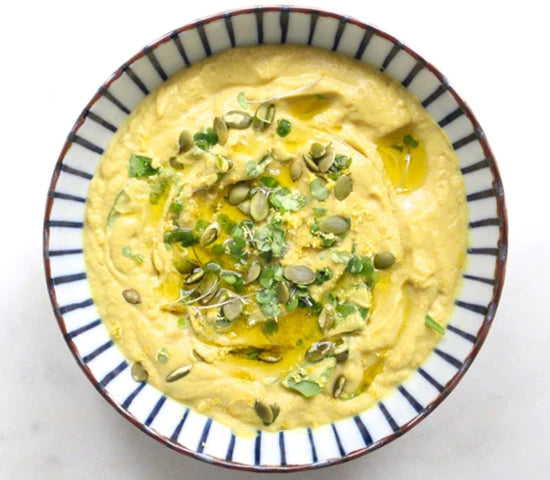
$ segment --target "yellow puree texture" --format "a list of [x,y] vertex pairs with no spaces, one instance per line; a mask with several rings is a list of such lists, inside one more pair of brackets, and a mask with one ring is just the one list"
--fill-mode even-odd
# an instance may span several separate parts
[[[211,57],[178,73],[143,100],[115,134],[100,163],[89,190],[85,226],[85,254],[92,295],[102,319],[129,362],[141,362],[149,373],[149,382],[168,395],[233,428],[240,435],[252,434],[258,427],[273,430],[319,425],[358,413],[371,406],[412,373],[433,349],[441,336],[423,323],[427,313],[444,326],[449,319],[460,283],[467,244],[467,208],[463,182],[456,157],[444,133],[414,97],[395,81],[370,67],[346,57],[316,49],[297,46],[266,46],[234,49]],[[349,359],[335,367],[322,392],[310,399],[284,387],[280,381],[292,368],[303,363],[306,348],[323,337],[316,320],[305,308],[280,317],[278,332],[268,338],[258,325],[249,325],[244,317],[235,321],[228,331],[205,330],[201,317],[190,311],[179,315],[162,309],[178,300],[182,279],[173,266],[175,257],[189,252],[179,246],[165,247],[162,235],[173,228],[168,210],[171,200],[178,194],[184,205],[179,224],[193,227],[197,219],[213,220],[220,211],[239,222],[246,217],[222,200],[230,184],[247,177],[244,164],[251,159],[258,161],[270,148],[276,158],[265,172],[290,189],[308,195],[313,174],[306,170],[299,181],[293,183],[288,175],[287,158],[301,158],[313,141],[331,145],[337,152],[352,157],[353,192],[343,201],[337,201],[332,193],[324,203],[310,198],[309,206],[284,216],[287,251],[280,263],[307,265],[314,270],[326,265],[334,271],[334,279],[310,290],[318,299],[335,287],[346,266],[333,262],[332,249],[371,256],[380,251],[391,251],[397,259],[393,268],[380,273],[380,282],[357,301],[371,308],[366,324],[346,337],[351,349]],[[210,151],[232,159],[234,166],[213,189],[217,174],[214,156],[195,149],[177,158],[185,164],[183,171],[171,170],[167,160],[178,153],[178,137],[183,128],[193,133],[212,125],[213,118],[238,109],[237,94],[243,90],[249,100],[261,100],[296,89],[321,78],[319,82],[295,96],[276,101],[275,123],[262,133],[252,129],[230,131],[226,146],[215,145]],[[333,248],[321,249],[309,232],[314,217],[312,206],[351,218],[351,231]],[[148,155],[162,172],[173,176],[169,187],[156,206],[150,204],[151,181],[127,178],[130,154]],[[285,353],[280,363],[268,364],[228,352],[251,345],[261,348],[276,346]],[[281,412],[272,426],[264,427],[252,407],[257,399],[279,405]],[[405,157],[391,145],[400,144],[407,133],[419,141],[405,175]],[[177,382],[165,383],[166,374],[185,364],[194,364],[190,374]],[[332,398],[333,381],[342,374],[346,376],[345,400]],[[131,287],[139,292],[143,303],[133,306],[124,301],[120,291]],[[283,139],[275,134],[276,121],[283,117],[292,123],[291,133]],[[122,254],[124,246],[143,257],[142,264]],[[111,227],[107,227],[107,216],[122,189]],[[200,246],[196,253],[204,261],[212,256]],[[159,362],[160,350],[169,353],[166,363]],[[340,293],[353,300],[352,287]],[[247,109],[253,115],[256,104]]]

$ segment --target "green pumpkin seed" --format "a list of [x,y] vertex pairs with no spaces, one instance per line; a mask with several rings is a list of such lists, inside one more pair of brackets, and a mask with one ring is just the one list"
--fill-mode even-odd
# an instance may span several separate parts
[[289,289],[287,285],[284,281],[279,281],[276,285],[276,294],[277,298],[281,303],[285,304],[289,301],[290,297],[290,293]]
[[247,199],[240,203],[237,207],[244,215],[250,216],[250,200]]
[[324,333],[334,326],[336,316],[334,307],[330,304],[326,304],[321,311],[318,318],[318,322],[319,326]]
[[193,144],[193,139],[191,135],[188,131],[184,130],[180,133],[180,134],[178,142],[179,144],[179,153],[184,153],[188,151],[192,148]]
[[382,252],[374,255],[374,266],[376,269],[383,270],[390,268],[395,262],[395,258],[393,254],[389,252]]
[[233,166],[233,161],[221,155],[215,155],[216,165],[217,170],[221,173],[225,173],[230,170]]
[[239,300],[235,300],[230,302],[223,305],[222,309],[224,317],[229,321],[232,321],[236,319],[241,315],[242,311],[242,306]]
[[213,262],[207,262],[203,267],[203,268],[206,272],[213,273],[218,273],[222,270],[221,266],[217,263]]
[[248,128],[251,124],[253,119],[250,115],[245,112],[241,111],[230,111],[225,114],[224,119],[227,127],[233,129],[244,129]]
[[303,167],[302,162],[301,162],[297,159],[295,160],[294,160],[290,166],[290,172],[291,178],[293,181],[297,181],[302,175],[303,171]]
[[334,185],[334,194],[336,199],[341,201],[348,197],[352,190],[353,186],[352,180],[349,175],[341,175],[336,181]]
[[322,341],[313,344],[307,351],[305,355],[306,361],[311,362],[318,362],[323,359],[333,351],[335,346],[333,342],[329,341]]
[[276,404],[269,405],[257,399],[254,404],[254,409],[257,415],[262,421],[265,426],[271,425],[275,420],[280,412],[280,407]]
[[311,145],[310,150],[311,157],[315,160],[318,160],[322,158],[326,153],[327,152],[326,147],[321,144],[317,142],[316,142]]
[[180,170],[184,168],[184,167],[183,163],[178,160],[177,157],[170,157],[169,162],[170,166],[175,169],[178,170]]
[[200,300],[201,304],[205,304],[209,302],[213,298],[216,293],[219,281],[218,276],[214,273],[209,273],[205,275],[197,289],[197,293],[199,297],[203,297]]
[[228,128],[226,122],[220,117],[215,117],[213,124],[214,131],[216,132],[218,139],[218,144],[223,146],[227,142],[228,136]]
[[315,173],[320,172],[319,166],[315,162],[312,157],[309,153],[303,156],[304,161],[309,170]]
[[320,230],[325,233],[332,233],[336,235],[340,235],[346,233],[350,228],[350,220],[342,216],[336,215],[324,218],[319,224]]
[[148,373],[144,367],[141,362],[135,362],[132,366],[131,373],[133,380],[137,382],[143,382],[147,381],[148,377]]
[[228,195],[228,203],[232,205],[237,205],[244,201],[248,196],[250,192],[250,185],[246,181],[241,181],[232,185],[229,190]]
[[193,271],[184,281],[185,284],[192,284],[196,283],[202,279],[205,274],[204,270],[201,268],[195,268]]
[[307,285],[312,284],[315,280],[315,273],[308,267],[301,265],[291,265],[284,268],[283,273],[284,277],[288,280],[296,284]]
[[343,343],[341,344],[336,346],[334,350],[334,356],[336,359],[338,363],[344,363],[349,357],[349,352],[347,344]]
[[193,349],[192,352],[194,356],[197,360],[202,362],[206,362],[205,358],[201,355],[200,354],[196,349]]
[[319,169],[322,173],[326,173],[331,167],[334,161],[335,156],[335,152],[331,149],[327,153],[318,163]]
[[251,283],[253,282],[260,276],[261,272],[261,267],[259,262],[255,261],[251,265],[247,271],[244,275],[243,279],[243,283],[246,285]]
[[346,382],[346,378],[342,375],[340,375],[336,380],[333,386],[333,398],[337,399],[340,398],[343,392]]
[[219,227],[216,221],[207,227],[202,234],[200,239],[200,243],[202,246],[206,246],[212,243],[217,239],[219,232]]
[[269,212],[269,207],[268,198],[266,194],[262,191],[258,191],[251,197],[250,210],[250,214],[253,219],[257,222],[261,222],[268,216]]
[[258,106],[253,119],[253,126],[260,130],[264,130],[271,125],[274,119],[275,115],[275,105],[266,103]]
[[263,351],[258,354],[258,359],[264,362],[269,363],[276,363],[278,362],[282,359],[282,355],[280,353],[268,351]]
[[165,377],[165,381],[168,383],[174,382],[183,378],[189,374],[192,369],[193,365],[184,365],[182,366],[177,368],[171,372]]
[[126,289],[122,291],[122,295],[127,302],[131,304],[140,304],[141,302],[141,298],[139,294],[136,290],[132,289]]
[[174,266],[179,273],[182,274],[189,274],[199,266],[195,261],[186,258],[183,258],[179,259],[174,262]]

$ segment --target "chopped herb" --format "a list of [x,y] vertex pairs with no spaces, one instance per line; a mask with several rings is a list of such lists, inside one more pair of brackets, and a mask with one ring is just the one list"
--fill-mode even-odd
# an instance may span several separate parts
[[152,159],[148,157],[134,154],[131,154],[129,164],[128,170],[128,174],[130,178],[144,178],[158,174],[160,170],[159,168],[153,168],[151,164],[152,163]]
[[315,284],[320,285],[325,282],[333,278],[333,273],[331,269],[327,267],[322,267],[324,268],[317,269],[315,273]]
[[225,249],[223,245],[219,244],[214,244],[211,248],[212,253],[217,256],[222,255],[225,253]]
[[285,187],[281,187],[270,194],[269,199],[269,203],[280,213],[285,213],[291,211],[297,211],[305,205],[307,201],[306,197],[299,194],[291,194],[289,190]]
[[345,318],[352,314],[357,312],[357,306],[347,301],[343,302],[345,303],[340,303],[335,306],[335,309],[337,313],[338,314],[343,318]]
[[275,283],[281,280],[283,275],[283,268],[279,265],[269,267],[263,270],[260,275],[259,280],[261,285],[265,288],[269,288]]
[[218,137],[214,129],[209,127],[204,132],[198,132],[193,136],[193,140],[196,146],[202,150],[207,151],[213,146],[218,143]]
[[225,214],[220,214],[217,216],[217,220],[221,228],[225,233],[230,234],[235,226],[236,222],[232,220]]
[[226,275],[222,275],[221,277],[224,281],[230,285],[234,285],[238,280],[239,279],[236,275],[230,274],[224,274]]
[[242,237],[236,236],[227,244],[229,253],[233,256],[239,259],[243,258],[243,251],[246,245],[246,240]]
[[358,306],[357,308],[363,320],[366,320],[367,317],[369,312],[369,309],[365,307],[360,307]]
[[210,225],[210,222],[200,219],[196,221],[195,230],[199,233],[203,233],[206,228]]
[[390,147],[400,152],[403,152],[403,146],[397,145],[393,145]]
[[122,250],[122,253],[124,257],[130,258],[136,262],[136,263],[140,264],[143,262],[143,258],[140,254],[134,253],[132,253],[132,249],[128,246],[124,246]]
[[272,189],[276,188],[279,184],[277,180],[276,181],[273,177],[269,177],[265,176],[267,177],[263,177],[260,179],[260,183],[265,186]]
[[425,325],[438,333],[442,335],[446,332],[445,331],[444,327],[437,322],[428,314],[427,314],[425,318]]
[[240,92],[237,96],[237,100],[240,106],[245,110],[248,108],[248,102],[244,92]]
[[412,149],[417,148],[419,144],[420,143],[409,134],[408,134],[404,136],[403,141],[404,145]]
[[310,185],[310,192],[313,197],[320,201],[323,201],[327,199],[329,195],[329,192],[325,185],[324,181],[319,178],[315,178]]
[[121,199],[125,193],[122,189],[116,196],[114,200],[113,204],[107,216],[107,227],[111,227],[114,222],[114,220],[118,217],[119,213],[117,212],[116,208]]
[[350,260],[351,256],[348,252],[343,251],[339,251],[333,250],[331,253],[331,259],[336,263],[340,263],[345,264],[347,265]]
[[177,324],[179,328],[187,328],[185,327],[189,326],[189,319],[183,317],[179,317],[177,321]]
[[179,213],[181,212],[183,208],[183,204],[182,200],[176,200],[172,201],[169,207],[169,212],[172,213]]
[[319,384],[311,380],[303,380],[296,382],[292,377],[288,377],[286,381],[286,386],[289,388],[298,392],[308,399],[320,393],[322,388]]
[[352,159],[349,157],[342,154],[336,154],[335,157],[333,164],[331,168],[339,172],[346,169],[351,165]]
[[324,208],[313,207],[313,211],[316,216],[323,216],[327,214],[328,212],[328,210]]
[[298,296],[294,296],[287,302],[286,307],[286,311],[289,312],[289,313],[295,311],[299,304],[299,298]]
[[279,258],[284,255],[286,246],[285,241],[284,231],[282,230],[279,222],[272,220],[268,224],[256,229],[254,233],[254,239],[256,248],[261,252],[267,253],[271,253],[274,257]]
[[274,334],[278,329],[278,323],[276,320],[272,319],[268,319],[263,322],[262,327],[262,331],[263,331],[265,335],[269,336]]
[[161,363],[167,363],[170,357],[169,353],[168,352],[165,348],[162,348],[161,350],[157,352],[157,360]]
[[358,274],[362,272],[363,270],[363,263],[361,257],[357,256],[358,255],[353,254],[348,262],[346,269],[346,271],[352,274]]
[[290,133],[291,129],[291,123],[288,121],[284,119],[280,119],[277,126],[276,133],[281,137],[285,137]]
[[271,161],[273,157],[269,154],[264,155],[261,160],[257,163],[253,160],[248,161],[245,166],[247,175],[251,178],[256,178],[264,173],[267,166]]
[[158,204],[160,200],[165,193],[169,184],[169,178],[159,178],[151,185],[151,189],[149,197],[149,202],[153,205]]
[[164,233],[164,242],[168,244],[178,242],[185,247],[190,246],[195,244],[199,241],[193,234],[192,230],[188,228],[179,228],[169,232]]

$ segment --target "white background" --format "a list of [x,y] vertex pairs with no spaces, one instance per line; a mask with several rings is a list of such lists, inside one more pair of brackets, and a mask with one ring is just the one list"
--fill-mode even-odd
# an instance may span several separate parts
[[[155,442],[122,418],[100,397],[76,365],[58,330],[46,293],[41,256],[41,241],[44,206],[51,173],[68,131],[81,110],[107,76],[145,44],[189,21],[229,8],[250,5],[248,1],[149,1],[29,2],[21,1],[3,3],[0,21],[1,56],[0,153],[0,273],[0,478],[26,479],[247,479],[257,476],[214,467],[176,453]],[[550,258],[548,192],[550,177],[550,69],[548,65],[550,38],[543,2],[337,1],[315,0],[315,6],[351,15],[392,33],[437,66],[471,105],[485,131],[501,169],[508,206],[510,233],[508,272],[503,296],[492,331],[471,369],[450,397],[427,419],[403,437],[368,456],[343,465],[313,472],[287,475],[286,479],[393,479],[548,478],[550,429],[549,342]]]

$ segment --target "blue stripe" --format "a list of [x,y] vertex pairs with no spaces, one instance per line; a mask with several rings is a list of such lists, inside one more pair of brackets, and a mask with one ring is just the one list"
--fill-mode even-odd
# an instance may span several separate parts
[[254,459],[255,465],[259,465],[261,462],[261,430],[257,430],[257,435],[255,440],[254,453]]
[[95,113],[89,110],[85,111],[85,116],[90,119],[99,124],[108,130],[114,133],[116,133],[117,129],[117,127],[111,123]]
[[52,257],[69,255],[80,254],[84,253],[82,249],[68,249],[66,250],[51,250],[46,252],[47,256]]
[[436,348],[434,351],[435,353],[447,362],[455,367],[455,368],[460,369],[462,366],[462,362],[461,362],[454,357]]
[[425,108],[429,105],[444,93],[447,89],[447,87],[443,84],[442,84],[423,101],[421,102],[423,107]]
[[104,87],[100,87],[99,92],[99,93],[110,101],[122,111],[127,114],[130,114],[130,109],[129,109],[116,97],[109,91]]
[[66,313],[93,305],[93,301],[92,299],[88,299],[84,301],[83,302],[75,303],[63,306],[58,308],[58,313],[62,315]]
[[336,442],[339,452],[340,456],[345,456],[345,452],[342,445],[341,441],[335,426],[332,422],[331,424],[332,430],[335,437]]
[[142,92],[145,96],[149,94],[149,90],[148,89],[141,79],[132,69],[129,65],[124,65],[122,69],[127,75]]
[[379,402],[378,405],[379,408],[383,414],[386,420],[390,426],[393,432],[395,432],[399,431],[399,427],[396,422],[382,402]]
[[106,375],[104,377],[99,383],[100,386],[104,388],[115,378],[123,371],[128,367],[128,363],[126,361],[122,361],[121,363],[110,372]]
[[173,31],[171,35],[171,39],[175,44],[186,66],[190,66],[190,62],[184,48],[178,33],[177,31]]
[[51,228],[52,227],[73,228],[83,228],[83,222],[68,221],[60,220],[49,220],[47,225]]
[[468,333],[458,328],[451,325],[447,325],[446,329],[473,343],[476,343],[477,339],[474,335]]
[[464,115],[464,111],[462,107],[460,106],[452,112],[447,115],[442,119],[438,122],[439,126],[442,128],[449,124],[455,120],[463,115]]
[[457,150],[470,143],[478,140],[478,133],[474,132],[458,140],[452,144],[454,150]]
[[86,199],[82,197],[70,194],[54,191],[49,191],[48,194],[50,197],[55,198],[73,201],[81,203],[85,203]]
[[114,341],[110,340],[104,344],[98,347],[93,351],[89,354],[83,357],[82,360],[85,365],[94,359],[99,355],[105,351],[112,347]]
[[372,37],[374,32],[367,26],[361,41],[359,45],[355,55],[355,59],[360,60],[362,57]]
[[93,321],[68,333],[66,335],[68,339],[72,339],[77,336],[91,329],[92,329],[101,324],[101,319],[97,319]]
[[279,435],[279,439],[280,459],[280,464],[283,466],[287,464],[286,457],[286,450],[284,436],[284,432],[280,430]]
[[76,169],[65,164],[61,164],[59,168],[61,171],[89,180],[93,179],[93,175],[89,173]]
[[81,146],[97,154],[102,155],[104,151],[102,148],[96,145],[92,142],[74,133],[69,133],[68,140]]
[[289,15],[290,8],[287,6],[283,6],[281,10],[280,17],[279,21],[281,30],[281,42],[282,44],[286,43],[287,35],[288,31]]
[[259,44],[263,44],[263,39],[264,35],[263,28],[263,11],[260,7],[255,9],[255,13],[257,28],[257,39]]
[[319,17],[319,12],[313,10],[310,14],[310,28],[308,40],[308,45],[311,45],[314,35],[316,27],[317,22]]
[[206,443],[208,437],[212,422],[212,418],[208,418],[203,429],[198,445],[196,449],[197,453],[202,453],[205,447]]
[[479,255],[485,255],[498,256],[499,252],[498,248],[469,248],[467,251],[468,254]]
[[144,52],[152,65],[161,79],[162,81],[166,81],[168,77],[164,70],[160,64],[154,53],[151,49],[150,47],[145,47]]
[[372,438],[365,425],[358,415],[354,416],[354,420],[359,431],[362,437],[366,447],[369,447],[373,442]]
[[488,311],[487,307],[480,305],[464,302],[460,300],[456,300],[455,305],[482,315],[487,315]]
[[444,391],[444,387],[438,382],[427,372],[422,368],[420,366],[417,371],[422,376],[433,386],[440,392]]
[[424,409],[420,403],[401,385],[399,385],[398,388],[399,391],[406,399],[415,410],[417,413],[421,413]]
[[482,160],[466,167],[462,168],[461,171],[463,175],[471,173],[485,168],[489,168],[489,162],[487,158],[486,158]]
[[231,47],[236,47],[234,31],[231,17],[231,13],[228,12],[224,14],[224,19],[226,28],[230,41]]
[[189,414],[190,409],[186,407],[185,413],[176,427],[170,438],[171,442],[177,443],[181,431]]
[[342,17],[339,21],[338,27],[335,35],[333,44],[332,49],[332,51],[336,51],[346,26],[348,22],[348,18]]
[[482,191],[477,192],[467,195],[466,199],[467,199],[468,202],[494,197],[496,196],[496,192],[494,188],[490,188]]
[[69,283],[86,279],[86,273],[82,272],[80,273],[79,273],[67,275],[55,277],[51,279],[51,283],[54,285],[64,284],[65,283]]
[[499,226],[503,223],[502,222],[500,218],[488,218],[484,219],[472,222],[469,223],[469,228],[478,228],[488,226]]
[[152,410],[144,423],[145,426],[149,427],[155,418],[162,407],[166,400],[166,398],[163,394],[159,399]]
[[145,386],[147,382],[140,382],[139,384],[134,390],[124,401],[121,405],[124,409],[128,409],[131,404],[133,401]]
[[196,23],[196,27],[203,46],[206,56],[211,56],[212,54],[211,48],[203,25],[202,21],[200,21]]
[[463,276],[464,278],[472,280],[491,285],[495,286],[495,280],[490,278],[485,278],[472,275],[468,274],[464,274]]
[[403,81],[401,83],[406,89],[418,74],[424,67],[424,65],[419,59],[417,62],[407,75]]
[[393,60],[397,54],[402,48],[402,46],[400,43],[396,43],[392,48],[384,60],[382,65],[380,69],[380,71],[385,71]]
[[308,439],[310,444],[312,456],[312,462],[315,463],[319,460],[318,459],[316,449],[314,442],[312,433],[311,428],[307,428]]
[[225,459],[226,461],[230,462],[232,461],[235,444],[236,438],[234,434],[231,434],[231,438],[229,443]]

